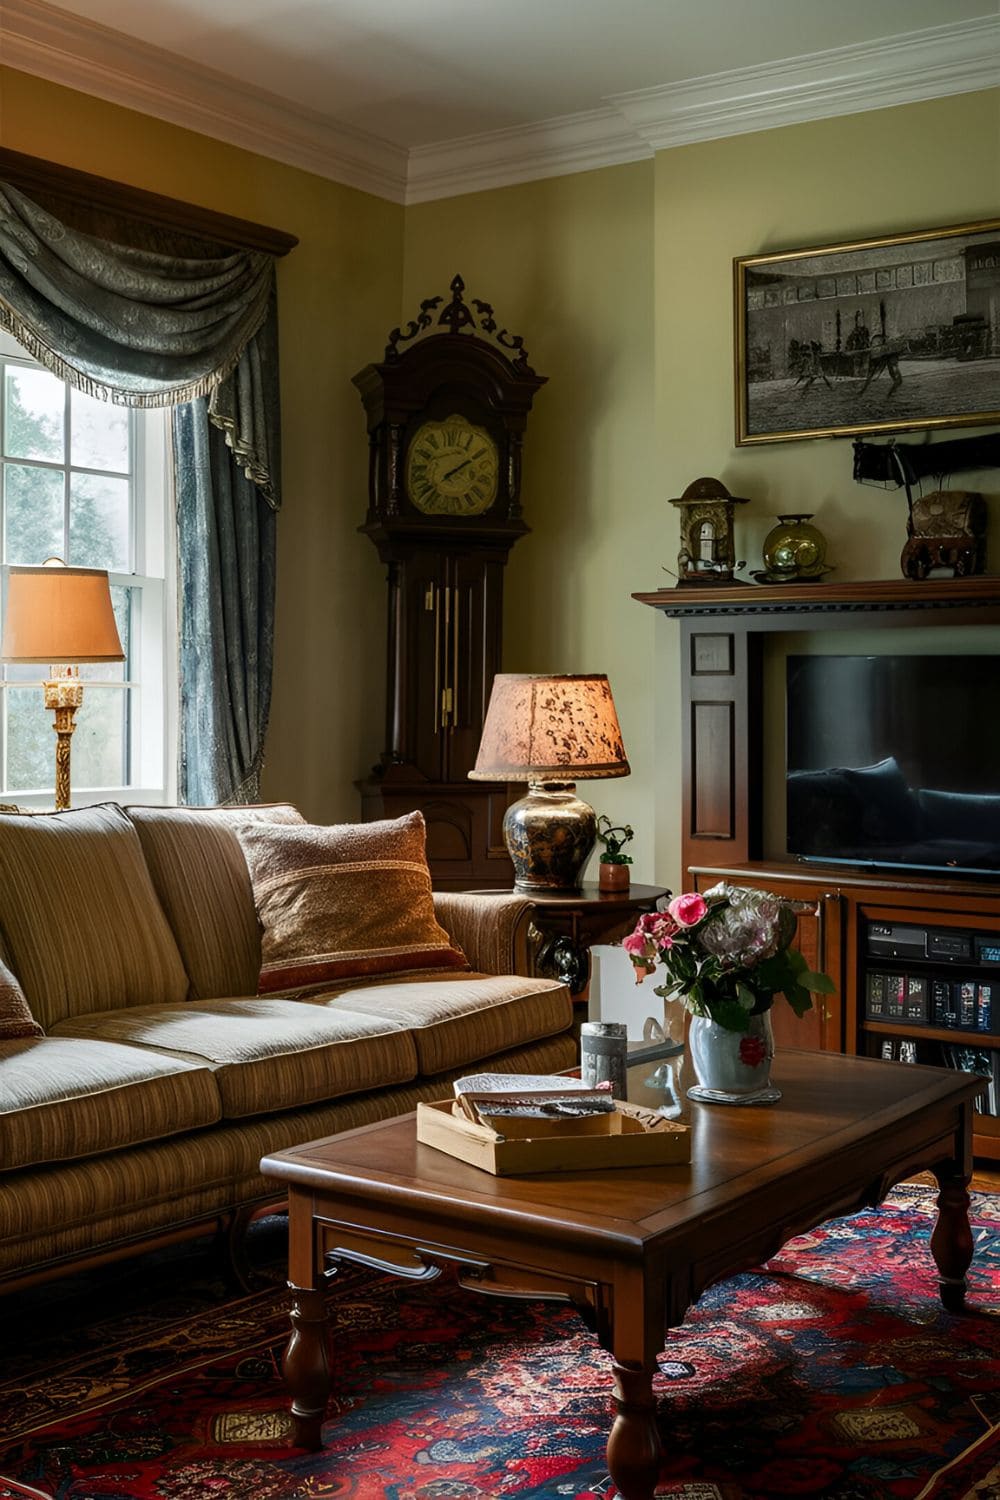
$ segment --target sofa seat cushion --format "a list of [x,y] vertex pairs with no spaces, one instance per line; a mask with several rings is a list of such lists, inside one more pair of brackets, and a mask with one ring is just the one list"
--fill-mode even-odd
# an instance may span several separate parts
[[111,1041],[202,1064],[213,1070],[225,1118],[237,1118],[298,1107],[352,1093],[410,1081],[417,1073],[416,1051],[407,1031],[392,1018],[354,1011],[348,1006],[329,1012],[289,1000],[253,996],[97,1013],[62,1023],[59,1033]]
[[495,1053],[523,1046],[569,1029],[574,1015],[568,987],[556,981],[524,976],[502,976],[444,971],[436,976],[370,985],[301,1002],[311,1008],[320,1005],[334,1013],[342,1007],[385,1019],[409,1029],[413,1039],[420,1075],[429,1076],[461,1067]]
[[130,806],[126,810],[136,828],[157,894],[174,933],[190,982],[189,999],[207,999],[256,993],[261,964],[261,938],[249,872],[234,827],[248,822],[303,823],[302,815],[290,804],[225,808],[179,808]]
[[426,833],[423,815],[416,811],[398,819],[332,826],[245,824],[237,831],[249,867],[257,911],[262,927],[262,964],[257,989],[262,993],[332,987],[343,980],[411,971],[429,972],[450,968],[470,969],[466,959],[436,919],[426,854]]
[[0,815],[0,920],[5,950],[37,1020],[46,1031],[70,1016],[136,1004],[168,1004],[185,999],[189,984],[179,951],[155,892],[135,828],[119,806],[106,804],[48,814]]
[[46,1037],[0,1043],[0,1171],[87,1157],[215,1124],[221,1117],[221,1103],[214,1076],[208,1068],[132,1047],[69,1037]]

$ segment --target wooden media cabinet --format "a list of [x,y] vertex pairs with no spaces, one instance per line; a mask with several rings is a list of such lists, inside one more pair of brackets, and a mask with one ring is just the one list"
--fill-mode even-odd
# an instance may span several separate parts
[[[764,795],[768,738],[774,758],[775,725],[765,723],[765,650],[769,636],[836,631],[934,628],[960,632],[971,625],[997,627],[996,654],[1000,655],[1000,577],[774,585],[681,586],[632,596],[680,621],[684,868],[703,891],[722,878],[782,892],[803,903],[798,940],[812,967],[827,971],[838,985],[836,995],[816,998],[814,1009],[800,1022],[783,1006],[772,1012],[779,1045],[814,1047],[876,1057],[888,1055],[910,1061],[956,1066],[959,1053],[972,1053],[994,1073],[993,1107],[1000,1110],[1000,878],[803,861],[787,855],[766,825]],[[974,1148],[977,1156],[1000,1161],[1000,1115],[974,1114]],[[919,953],[919,932],[932,934],[932,952]],[[955,1009],[943,1010],[946,983]],[[971,996],[976,1011],[972,1026],[967,1003]]]

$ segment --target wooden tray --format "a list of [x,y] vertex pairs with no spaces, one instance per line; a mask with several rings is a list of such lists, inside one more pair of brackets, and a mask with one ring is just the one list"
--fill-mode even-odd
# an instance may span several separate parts
[[494,1174],[503,1176],[579,1170],[683,1164],[690,1162],[690,1127],[670,1121],[653,1111],[619,1101],[613,1113],[586,1117],[573,1121],[514,1117],[505,1121],[503,1134],[467,1119],[453,1099],[417,1104],[417,1140]]

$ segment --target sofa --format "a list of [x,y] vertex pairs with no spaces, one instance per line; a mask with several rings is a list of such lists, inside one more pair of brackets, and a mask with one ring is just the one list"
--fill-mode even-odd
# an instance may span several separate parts
[[[224,809],[125,808],[109,803],[55,814],[0,814],[0,1289],[215,1228],[225,1243],[276,1193],[257,1168],[264,1154],[415,1109],[417,1101],[443,1097],[464,1071],[547,1072],[570,1066],[576,1057],[571,997],[563,984],[531,975],[526,936],[532,903],[515,895],[432,894],[426,865],[414,854],[423,824],[407,821],[408,853],[398,862],[369,856],[368,840],[396,824],[342,826],[351,837],[324,866],[327,830],[311,829],[291,806]],[[309,889],[352,909],[365,931],[344,964],[342,932],[297,969],[282,952],[268,965],[266,945],[286,940],[258,915],[275,896],[284,900],[282,919],[295,925],[302,915],[301,885],[285,871],[268,881],[269,847],[303,848],[309,835],[319,852]],[[407,955],[404,944],[376,940],[424,902],[434,931]],[[340,907],[321,916],[327,927],[340,923]]]

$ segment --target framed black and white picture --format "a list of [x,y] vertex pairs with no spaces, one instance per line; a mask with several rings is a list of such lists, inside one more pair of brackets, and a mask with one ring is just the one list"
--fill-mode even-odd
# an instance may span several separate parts
[[1000,422],[1000,223],[1000,219],[875,239],[735,259],[736,439],[738,445],[785,440]]

